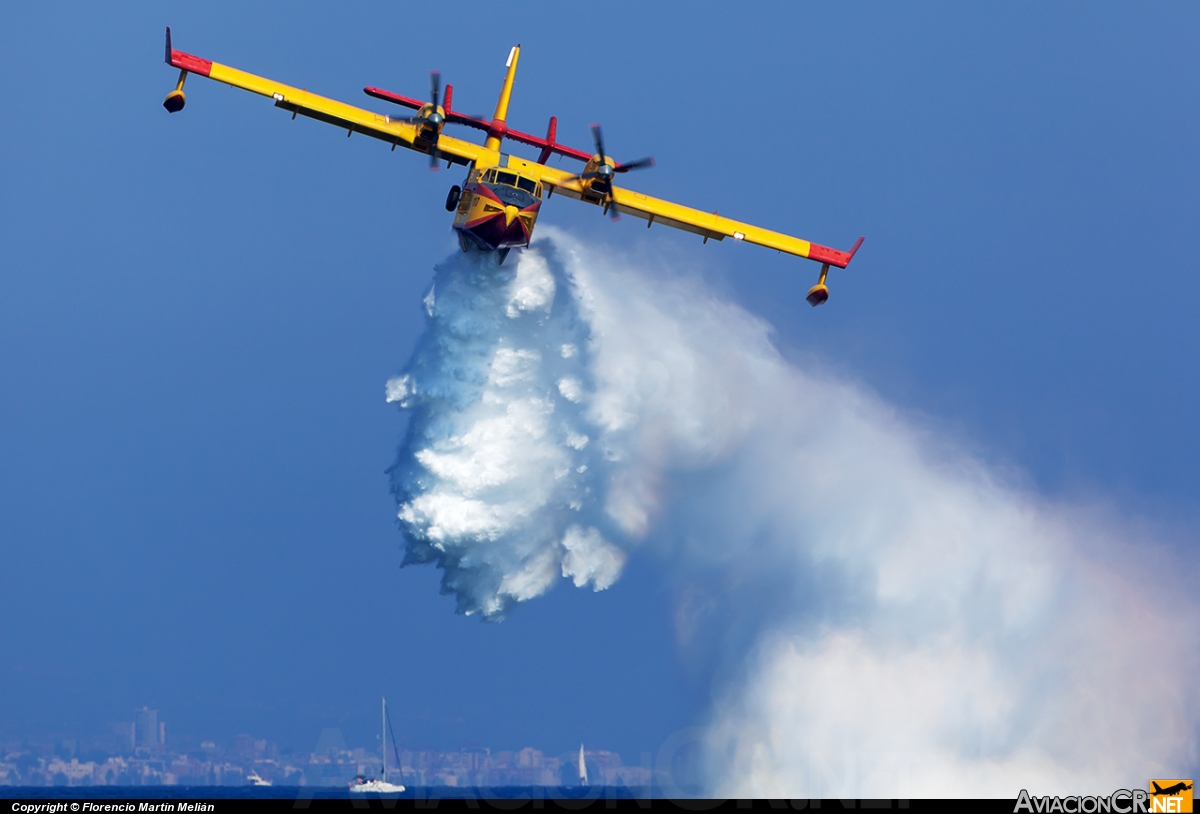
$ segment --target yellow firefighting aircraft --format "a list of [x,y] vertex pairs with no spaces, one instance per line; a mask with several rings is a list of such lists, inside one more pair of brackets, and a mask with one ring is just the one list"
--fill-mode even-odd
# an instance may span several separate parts
[[[600,126],[592,125],[596,153],[579,151],[556,142],[556,119],[552,116],[545,139],[507,128],[508,109],[521,47],[511,48],[506,65],[507,73],[491,120],[464,115],[451,109],[453,87],[447,84],[444,99],[439,100],[440,76],[431,74],[431,100],[424,102],[372,87],[363,88],[368,95],[418,111],[412,118],[381,115],[173,49],[170,29],[166,29],[165,62],[181,70],[175,87],[162,103],[170,114],[182,110],[187,100],[182,89],[189,72],[272,98],[276,107],[347,129],[348,137],[358,133],[429,155],[432,169],[440,160],[468,167],[464,186],[452,186],[445,207],[456,214],[453,223],[463,250],[496,251],[501,263],[511,247],[528,247],[542,201],[556,193],[602,207],[615,221],[623,212],[647,220],[647,226],[661,224],[701,235],[705,242],[730,237],[822,263],[819,281],[805,296],[813,307],[824,303],[830,295],[825,281],[830,267],[846,268],[863,241],[861,236],[849,251],[841,251],[615,186],[615,175],[653,165],[653,158],[618,164],[605,152]],[[442,134],[446,123],[469,126],[487,132],[483,146]],[[506,138],[541,149],[538,160],[531,161],[501,152],[501,143]],[[545,165],[554,153],[585,162],[581,172],[573,173]]]

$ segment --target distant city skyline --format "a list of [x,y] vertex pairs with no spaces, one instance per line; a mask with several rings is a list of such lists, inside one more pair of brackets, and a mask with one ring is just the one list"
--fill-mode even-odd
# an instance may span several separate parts
[[[379,773],[383,753],[376,747],[347,746],[339,728],[324,728],[314,750],[282,753],[276,743],[247,734],[234,735],[225,746],[207,738],[189,746],[168,743],[165,720],[159,720],[157,709],[142,707],[134,711],[133,721],[112,723],[109,735],[96,738],[59,738],[50,743],[0,742],[0,786],[89,785],[245,785],[252,777],[279,785],[338,787],[360,774],[373,776]],[[425,786],[571,786],[580,784],[576,751],[550,755],[530,745],[520,749],[466,748],[446,751],[399,748],[389,761],[393,763],[389,776],[409,784]],[[648,786],[652,778],[652,754],[642,753],[639,764],[627,765],[617,752],[584,748],[588,777],[603,784],[635,787]]]
[[[59,751],[64,749],[72,754],[87,749],[105,751],[115,755],[177,751],[205,751],[226,753],[250,760],[276,757],[281,754],[306,753],[320,754],[347,751],[379,749],[377,733],[371,747],[349,741],[341,727],[323,727],[315,733],[309,745],[279,744],[275,739],[245,731],[222,735],[175,731],[159,709],[143,705],[133,710],[129,721],[111,721],[99,729],[0,733],[0,746],[34,745],[38,748]],[[438,753],[483,751],[487,753],[520,752],[536,748],[528,745],[523,747],[482,745],[475,739],[467,739],[457,748],[433,748],[407,740],[396,732],[401,751]],[[566,755],[575,753],[570,747],[556,754]],[[601,750],[606,754],[620,754],[614,750]],[[643,756],[654,752],[642,751]]]

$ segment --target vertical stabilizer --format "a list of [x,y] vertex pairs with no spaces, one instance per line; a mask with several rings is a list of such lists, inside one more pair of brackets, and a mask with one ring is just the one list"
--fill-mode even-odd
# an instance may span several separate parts
[[493,150],[499,150],[501,141],[501,133],[496,133],[496,124],[502,124],[506,121],[509,104],[520,52],[520,47],[519,43],[511,49],[506,65],[507,69],[505,80],[492,119],[492,125],[485,143],[485,148]]

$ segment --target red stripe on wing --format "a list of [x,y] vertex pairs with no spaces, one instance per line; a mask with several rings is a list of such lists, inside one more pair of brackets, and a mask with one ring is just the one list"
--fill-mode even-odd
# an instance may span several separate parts
[[212,62],[187,53],[172,49],[171,52],[171,64],[176,67],[205,76],[209,76],[211,72]]
[[418,110],[425,104],[425,102],[371,86],[368,86],[363,89],[365,93],[371,96]]
[[860,237],[849,252],[837,250],[814,243],[810,244],[808,258],[821,263],[826,263],[841,268],[846,268],[865,239]]

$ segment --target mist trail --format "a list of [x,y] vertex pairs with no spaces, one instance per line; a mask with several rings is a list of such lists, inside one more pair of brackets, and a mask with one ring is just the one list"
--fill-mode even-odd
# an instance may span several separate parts
[[412,411],[409,430],[391,477],[410,563],[436,562],[461,611],[500,619],[514,603],[534,598],[563,578],[598,591],[614,583],[631,551],[644,545],[669,561],[677,586],[676,628],[682,647],[713,662],[718,696],[708,731],[714,794],[769,796],[1015,795],[1017,790],[1104,792],[1197,767],[1200,701],[1195,682],[1200,633],[1194,604],[1164,568],[1149,568],[1161,547],[1121,519],[1048,502],[1003,482],[947,439],[918,428],[856,385],[789,365],[772,346],[767,325],[694,283],[662,280],[610,261],[559,231],[543,227],[544,238],[501,268],[476,255],[455,255],[439,266],[425,303],[429,324],[403,374],[387,383],[387,398]]

